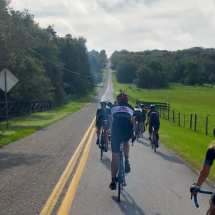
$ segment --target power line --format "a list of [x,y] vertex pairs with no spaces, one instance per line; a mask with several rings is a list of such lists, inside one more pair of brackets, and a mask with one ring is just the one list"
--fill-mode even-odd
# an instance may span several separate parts
[[[87,78],[88,77],[95,77],[99,75],[95,75],[87,76],[77,72],[74,72],[61,66],[58,64],[57,64],[44,56],[32,49],[28,47],[26,48],[33,52],[47,61],[48,61],[58,67],[64,70],[74,74],[80,75]],[[24,44],[18,40],[16,39],[15,39],[17,42],[21,44],[25,47],[25,44]],[[44,7],[40,1],[41,0],[38,0],[42,6],[45,11],[47,12]],[[23,0],[21,0],[26,7],[28,7]]]
[[[98,75],[95,75],[87,76],[80,73],[74,72],[61,66],[60,65],[55,63],[49,59],[45,57],[39,53],[34,50],[30,48],[26,48],[33,52],[47,61],[48,61],[58,67],[64,70],[74,74],[80,75],[84,77],[94,77]],[[23,45],[24,47],[25,45],[24,44],[16,39],[16,41]]]
[[40,4],[46,13],[48,17],[50,17],[53,22],[54,25],[54,22],[52,18],[47,11],[43,5],[40,0],[38,0]]

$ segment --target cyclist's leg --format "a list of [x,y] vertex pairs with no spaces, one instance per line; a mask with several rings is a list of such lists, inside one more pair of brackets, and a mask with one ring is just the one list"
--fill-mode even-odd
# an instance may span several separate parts
[[105,140],[105,151],[107,151],[108,147],[108,138],[109,130],[105,130],[104,132]]
[[99,144],[99,140],[101,132],[101,128],[98,124],[96,125],[97,131],[96,129],[97,139],[96,144],[98,145]]
[[112,153],[111,170],[111,175],[112,181],[110,185],[109,186],[111,190],[115,190],[116,188],[116,179],[117,167],[119,155],[121,141],[120,131],[119,127],[115,126],[112,126],[111,133],[111,143]]
[[152,123],[149,122],[149,139],[151,139],[152,129],[153,126]]
[[156,122],[154,125],[154,131],[156,135],[156,139],[158,143],[159,140],[159,136],[158,132],[160,127],[160,122]]
[[119,153],[116,153],[112,152],[112,156],[111,167],[111,175],[112,179],[116,178],[117,166],[119,157]]
[[210,204],[209,212],[208,215],[215,215],[215,193],[214,191],[211,197]]
[[133,135],[133,131],[132,127],[125,127],[123,130],[123,148],[125,159],[125,173],[129,173],[130,171],[129,156],[129,146],[130,148],[128,141]]

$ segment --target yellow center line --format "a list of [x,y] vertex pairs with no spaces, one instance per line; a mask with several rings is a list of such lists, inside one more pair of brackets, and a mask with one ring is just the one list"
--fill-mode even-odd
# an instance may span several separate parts
[[45,205],[42,210],[40,214],[41,215],[50,215],[57,202],[62,191],[77,161],[84,146],[84,144],[95,121],[95,117],[92,122],[84,136],[81,141],[79,145],[71,159],[61,177],[54,189]]
[[[62,175],[54,189],[45,205],[44,206],[40,214],[41,215],[50,215],[52,212],[67,181],[76,164],[79,157],[84,146],[86,140],[90,132],[91,128],[92,129],[92,131],[83,155],[77,170],[76,173],[78,172],[79,179],[78,180],[76,174],[73,179],[74,180],[75,180],[76,186],[76,187],[73,191],[73,197],[71,197],[72,193],[70,196],[69,200],[65,201],[69,202],[70,207],[65,210],[69,211],[79,182],[81,176],[88,156],[95,128],[92,128],[93,125],[95,121],[95,117],[92,122],[84,136],[81,141],[72,158],[71,159]],[[108,75],[108,85],[106,90],[102,97],[102,99],[107,92],[109,87],[109,74]],[[63,202],[68,198],[68,193],[70,189],[71,191],[71,185],[68,191],[67,192],[67,196],[65,197]],[[63,204],[62,202],[62,204],[61,208],[65,208],[65,203]],[[73,182],[73,180],[71,184],[75,183]],[[61,209],[60,209],[59,214],[61,210]],[[109,73],[109,69],[108,72]]]
[[86,163],[90,149],[92,141],[94,134],[95,128],[93,128],[91,134],[89,138],[85,149],[83,155],[81,159],[78,167],[70,185],[65,197],[58,212],[58,215],[67,215],[69,212],[75,195],[76,191]]

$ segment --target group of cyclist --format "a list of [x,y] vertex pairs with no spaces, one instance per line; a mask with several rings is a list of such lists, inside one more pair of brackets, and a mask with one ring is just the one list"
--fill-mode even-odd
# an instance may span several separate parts
[[[99,141],[101,131],[101,127],[104,126],[105,144],[104,152],[108,152],[108,136],[110,125],[111,127],[111,143],[112,153],[111,170],[111,174],[112,180],[109,186],[112,191],[116,189],[117,176],[116,178],[117,169],[117,165],[121,143],[123,143],[123,149],[125,157],[125,173],[129,173],[131,171],[130,167],[129,158],[129,139],[135,140],[135,131],[134,127],[136,122],[141,123],[145,126],[149,125],[149,139],[151,139],[152,128],[153,128],[156,136],[157,142],[159,141],[159,136],[158,131],[160,127],[159,114],[156,110],[155,105],[151,105],[148,112],[141,103],[140,108],[137,104],[134,109],[128,102],[128,97],[125,93],[121,93],[117,96],[116,100],[113,105],[110,101],[104,101],[100,102],[101,106],[97,111],[96,116],[97,139],[96,144],[99,145]],[[193,184],[190,188],[191,195],[195,194],[200,190],[202,185],[208,176],[212,165],[215,158],[215,140],[211,145],[206,154],[206,157],[201,171],[198,177],[197,182]],[[215,191],[211,197],[210,203],[210,207],[207,214],[210,215],[215,215]],[[146,118],[147,114],[147,121],[145,124]],[[105,120],[105,124],[103,123]]]
[[[123,143],[123,148],[125,159],[125,173],[129,173],[131,169],[130,170],[129,155],[129,139],[136,140],[135,131],[135,122],[142,123],[145,128],[149,123],[149,139],[151,139],[152,126],[153,127],[158,141],[159,137],[158,132],[160,124],[159,117],[159,113],[155,109],[155,105],[151,105],[148,114],[142,103],[139,108],[137,104],[134,109],[128,102],[129,98],[125,93],[120,93],[113,104],[109,101],[100,101],[101,107],[97,110],[96,117],[97,139],[96,144],[99,145],[101,129],[102,125],[104,129],[105,142],[105,146],[104,151],[107,152],[108,150],[108,132],[111,125],[111,143],[112,153],[111,170],[111,174],[112,180],[109,186],[111,190],[115,190],[117,180],[116,176],[117,170],[117,164],[119,156],[120,148],[121,143]],[[145,125],[146,117],[146,113],[147,115],[147,122]]]

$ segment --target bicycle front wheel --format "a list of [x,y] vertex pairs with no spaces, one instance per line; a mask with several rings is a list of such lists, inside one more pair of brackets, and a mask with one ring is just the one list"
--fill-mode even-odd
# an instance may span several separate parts
[[118,202],[120,202],[121,188],[122,185],[121,182],[118,182]]

